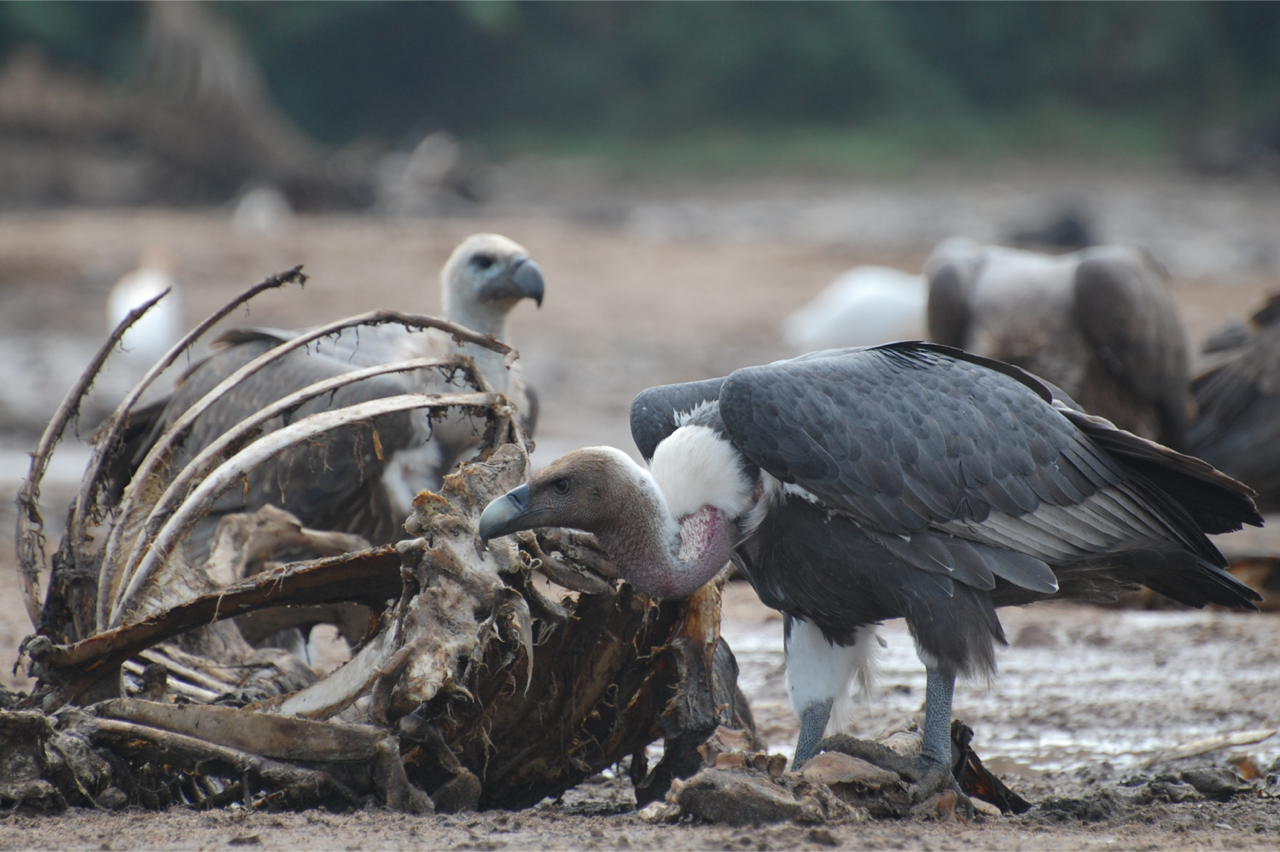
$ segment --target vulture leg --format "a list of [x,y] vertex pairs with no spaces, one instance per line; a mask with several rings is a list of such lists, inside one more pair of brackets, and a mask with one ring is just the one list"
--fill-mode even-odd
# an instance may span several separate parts
[[840,752],[854,756],[897,774],[910,783],[909,792],[912,803],[920,803],[937,793],[950,790],[958,796],[956,806],[965,815],[971,817],[974,813],[972,802],[962,791],[954,774],[954,758],[950,733],[952,700],[956,675],[927,667],[925,711],[921,754],[913,756],[903,756],[879,742],[858,739],[842,734],[829,737],[819,744],[819,750]]
[[955,680],[954,672],[942,672],[932,667],[927,667],[925,713],[921,754],[915,761],[918,767],[914,784],[909,788],[913,803],[921,801],[936,793],[949,788],[958,796],[957,806],[970,816],[974,813],[972,803],[960,788],[953,771],[954,765],[951,736],[952,705]]
[[857,629],[854,644],[846,646],[828,640],[817,626],[803,619],[788,615],[784,619],[784,647],[788,692],[801,724],[793,760],[792,768],[797,769],[816,754],[837,699],[848,696],[852,680],[856,677],[865,684],[870,663],[868,644],[874,642],[874,632],[871,628]]

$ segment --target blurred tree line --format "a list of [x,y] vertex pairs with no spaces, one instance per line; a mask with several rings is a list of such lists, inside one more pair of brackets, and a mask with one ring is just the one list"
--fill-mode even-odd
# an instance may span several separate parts
[[[931,3],[614,3],[523,3],[492,1],[442,3],[218,3],[212,8],[237,31],[261,66],[275,101],[304,129],[331,145],[369,137],[395,147],[437,128],[515,149],[523,138],[613,137],[642,140],[708,132],[788,132],[796,128],[839,129],[889,122],[917,128],[941,149],[967,129],[1055,109],[1078,115],[1138,116],[1170,132],[1275,114],[1280,103],[1280,3],[1211,3]],[[140,4],[8,2],[0,4],[0,58],[34,42],[54,61],[127,84],[136,67],[145,14]]]

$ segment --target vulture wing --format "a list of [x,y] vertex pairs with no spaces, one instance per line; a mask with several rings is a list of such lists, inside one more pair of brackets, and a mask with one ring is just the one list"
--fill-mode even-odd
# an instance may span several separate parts
[[1257,489],[1259,506],[1268,511],[1280,510],[1280,324],[1270,321],[1261,327],[1234,359],[1197,379],[1192,387],[1200,412],[1200,418],[1190,431],[1190,451]]
[[986,586],[984,570],[1024,588],[1050,594],[1058,586],[1048,563],[1065,563],[1124,548],[1187,549],[1211,565],[1224,565],[1223,559],[1183,507],[1094,442],[1051,403],[1051,394],[1041,383],[1016,368],[928,344],[897,344],[739,370],[726,379],[720,393],[720,415],[729,436],[749,459],[785,483],[797,486],[853,519],[907,563],[925,570],[953,572],[972,562],[971,567],[953,576],[969,585]]
[[654,387],[641,392],[633,401],[630,411],[630,423],[633,439],[645,460],[651,459],[659,443],[682,425],[683,416],[718,398],[722,385],[725,381],[724,377],[701,381]]
[[1103,364],[1132,391],[1156,409],[1163,441],[1185,449],[1188,423],[1186,382],[1189,366],[1189,355],[1183,329],[1166,284],[1166,274],[1147,256],[1128,249],[1095,249],[1076,267],[1074,314],[1080,330]]

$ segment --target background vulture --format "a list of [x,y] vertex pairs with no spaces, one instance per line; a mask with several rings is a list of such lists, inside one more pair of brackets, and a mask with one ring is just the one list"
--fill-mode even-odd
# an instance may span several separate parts
[[799,351],[874,345],[893,341],[923,338],[927,285],[922,276],[883,266],[858,266],[843,273],[810,301],[783,319],[782,335],[785,342]]
[[[227,491],[185,541],[185,556],[191,565],[204,561],[219,519],[230,513],[253,512],[270,503],[292,513],[305,527],[356,534],[377,545],[403,537],[402,523],[411,511],[411,500],[421,489],[439,489],[442,478],[460,458],[479,445],[485,423],[458,412],[430,420],[423,410],[379,417],[376,444],[368,427],[359,424],[335,430],[305,446],[291,450],[252,470],[245,488]],[[491,389],[508,394],[526,431],[532,433],[537,412],[536,397],[517,369],[508,369],[501,354],[470,344],[458,344],[444,332],[387,325],[353,327],[306,345],[248,378],[197,419],[170,466],[175,472],[235,424],[271,403],[323,379],[373,365],[460,352],[471,357]],[[505,341],[507,315],[521,299],[543,300],[544,284],[541,271],[519,244],[497,234],[472,235],[454,250],[441,272],[445,318]],[[267,329],[241,329],[224,334],[214,345],[223,347],[188,372],[170,398],[151,408],[156,420],[147,438],[131,449],[134,461],[141,459],[163,429],[237,369],[296,333]],[[266,432],[317,412],[410,392],[440,392],[465,389],[462,377],[444,375],[437,368],[429,368],[370,377],[308,401],[291,414],[269,422]]]
[[1060,257],[975,243],[965,238],[942,242],[925,264],[929,287],[927,322],[930,340],[1019,366],[1061,388],[1089,412],[1108,418],[1122,428],[1180,450],[1185,449],[1189,405],[1189,360],[1186,336],[1167,288],[1168,275],[1144,250],[1117,246],[1094,247]]
[[1257,502],[1262,512],[1280,511],[1280,295],[1275,295],[1252,316],[1249,328],[1234,327],[1233,333],[1215,335],[1216,351],[1228,356],[1227,361],[1196,379],[1192,388],[1201,415],[1190,431],[1190,451],[1251,486],[1258,492]]
[[647,471],[611,447],[572,451],[487,507],[480,521],[482,539],[537,526],[567,526],[594,532],[626,580],[653,596],[668,598],[690,594],[734,557],[764,603],[788,615],[787,683],[801,723],[796,764],[815,754],[836,698],[847,694],[854,675],[866,677],[872,626],[888,618],[905,617],[928,673],[922,757],[901,759],[876,744],[843,738],[854,752],[917,781],[912,795],[922,798],[951,780],[950,712],[955,676],[993,673],[994,645],[1006,642],[994,608],[1052,597],[1103,598],[1141,583],[1186,604],[1249,607],[1259,596],[1225,571],[1225,560],[1205,536],[1261,523],[1245,487],[1207,466],[1081,412],[1019,369],[938,345],[913,342],[819,353],[735,372],[726,378],[648,389],[632,403],[632,434],[651,467]]

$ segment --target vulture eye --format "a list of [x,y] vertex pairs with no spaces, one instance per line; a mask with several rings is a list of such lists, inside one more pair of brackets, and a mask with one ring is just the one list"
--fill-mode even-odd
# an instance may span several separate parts
[[552,486],[555,492],[562,495],[568,493],[571,484],[569,478],[564,478],[555,481]]
[[494,264],[495,260],[491,255],[483,254],[477,254],[470,261],[472,265],[481,270],[485,270],[489,268]]

